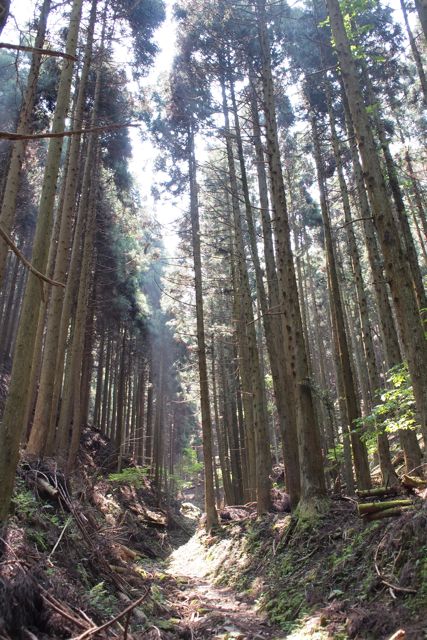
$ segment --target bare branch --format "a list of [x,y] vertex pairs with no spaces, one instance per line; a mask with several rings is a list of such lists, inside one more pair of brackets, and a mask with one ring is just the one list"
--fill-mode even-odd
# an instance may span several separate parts
[[78,59],[75,56],[57,51],[41,48],[36,48],[28,46],[11,44],[12,43],[0,43],[0,49],[9,49],[19,51],[24,51],[32,53],[41,55],[45,55],[55,57],[61,57],[68,60],[75,61]]
[[122,124],[113,124],[94,127],[90,127],[85,129],[64,131],[65,132],[50,133],[52,132],[37,134],[22,134],[0,131],[0,139],[13,140],[36,140],[49,138],[68,137],[75,135],[79,135],[87,133],[95,133],[118,129],[128,127],[139,127],[140,123],[124,123]]
[[46,276],[36,269],[26,258],[18,248],[8,234],[7,234],[0,225],[0,235],[22,263],[23,263],[25,267],[37,277],[43,281],[54,286],[65,288],[65,284],[51,279]]

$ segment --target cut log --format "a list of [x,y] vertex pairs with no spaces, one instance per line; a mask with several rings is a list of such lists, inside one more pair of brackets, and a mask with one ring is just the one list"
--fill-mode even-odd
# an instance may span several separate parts
[[121,558],[121,559],[125,561],[128,560],[135,560],[139,558],[140,554],[124,545],[119,543],[114,543],[114,547],[116,551]]
[[394,485],[389,487],[379,487],[366,490],[356,490],[356,495],[360,498],[377,497],[381,497],[389,495],[396,495],[399,491],[399,485]]
[[36,485],[39,490],[53,498],[57,498],[58,494],[58,489],[57,489],[44,479],[38,476],[37,476],[35,481]]
[[403,507],[395,507],[378,511],[373,513],[369,513],[363,518],[367,521],[373,521],[385,518],[392,517],[397,517],[401,515],[406,511],[411,510],[413,506],[405,506]]
[[399,500],[394,500],[382,502],[363,503],[358,505],[358,511],[359,515],[363,516],[367,514],[375,513],[379,511],[387,510],[393,508],[404,507],[413,505],[412,501],[408,499],[401,499]]

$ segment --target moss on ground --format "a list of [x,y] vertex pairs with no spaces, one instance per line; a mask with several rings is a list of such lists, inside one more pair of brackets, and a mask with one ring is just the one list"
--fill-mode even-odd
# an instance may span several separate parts
[[223,532],[209,548],[209,557],[218,559],[217,550],[222,548],[221,561],[213,564],[213,573],[219,583],[233,587],[256,598],[259,608],[267,612],[271,621],[278,625],[288,634],[286,638],[320,638],[378,640],[386,638],[402,626],[406,631],[406,640],[420,640],[427,637],[425,622],[427,618],[427,515],[424,509],[390,521],[380,521],[368,524],[357,517],[351,504],[339,501],[333,504],[328,513],[319,514],[309,527],[305,521],[302,526],[289,516],[277,515],[225,527]]

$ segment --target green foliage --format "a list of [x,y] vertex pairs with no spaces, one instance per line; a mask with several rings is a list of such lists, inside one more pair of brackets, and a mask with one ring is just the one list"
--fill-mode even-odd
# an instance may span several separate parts
[[344,456],[344,445],[338,442],[336,446],[329,449],[326,455],[329,465],[330,466],[334,467],[342,464]]
[[28,528],[27,533],[28,539],[33,542],[36,546],[38,550],[42,552],[47,551],[49,546],[44,532],[34,528]]
[[108,480],[118,485],[131,485],[136,488],[141,488],[144,484],[145,478],[147,477],[148,469],[145,467],[131,467],[123,469],[121,472],[108,475]]
[[185,447],[182,452],[182,456],[180,468],[180,478],[178,481],[179,488],[185,488],[189,486],[194,482],[194,478],[203,470],[203,463],[197,460],[197,451],[191,447]]
[[26,489],[21,481],[17,481],[16,492],[13,499],[15,509],[15,513],[24,520],[33,517],[39,510],[40,506],[32,491]]
[[406,363],[394,367],[389,371],[387,379],[388,386],[387,390],[381,390],[380,395],[381,403],[375,406],[371,414],[357,421],[357,427],[367,427],[371,429],[370,433],[378,431],[380,429],[387,432],[392,433],[402,430],[415,429],[417,425],[415,414],[415,401],[409,375],[408,369]]
[[187,447],[183,449],[182,457],[183,463],[182,469],[184,474],[188,474],[193,475],[198,473],[203,470],[203,463],[197,460],[197,454],[196,450],[191,447]]
[[107,615],[111,616],[114,612],[114,606],[116,602],[115,598],[109,593],[105,587],[104,582],[102,581],[91,588],[88,595],[91,606],[99,611],[103,616]]

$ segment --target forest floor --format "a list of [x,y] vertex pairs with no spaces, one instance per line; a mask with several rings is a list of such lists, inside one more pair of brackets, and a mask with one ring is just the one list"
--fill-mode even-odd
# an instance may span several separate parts
[[351,501],[333,499],[328,514],[306,527],[286,513],[272,513],[259,520],[250,509],[234,509],[218,530],[208,535],[198,523],[198,509],[172,501],[158,508],[156,495],[148,482],[139,478],[137,469],[125,469],[119,480],[105,472],[111,460],[109,445],[97,432],[86,430],[80,458],[79,473],[70,486],[50,461],[24,460],[19,469],[14,500],[14,513],[1,539],[0,572],[0,640],[108,639],[135,640],[171,639],[310,640],[425,640],[427,636],[427,513],[425,500],[417,502],[414,511],[392,520],[367,523],[359,518]]

